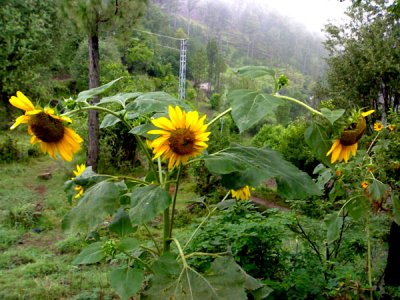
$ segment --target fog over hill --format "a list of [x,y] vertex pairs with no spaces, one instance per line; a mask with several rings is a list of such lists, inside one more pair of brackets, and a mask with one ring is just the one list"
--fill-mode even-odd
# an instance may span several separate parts
[[317,78],[323,74],[325,66],[323,58],[327,55],[322,45],[323,35],[316,33],[310,33],[305,26],[294,19],[278,13],[276,9],[261,1],[255,2],[244,0],[156,0],[152,1],[160,6],[162,10],[182,20],[185,24],[180,24],[191,39],[196,38],[200,35],[205,35],[205,39],[216,38],[223,49],[229,62],[241,62],[247,64],[259,64],[282,68],[292,67],[307,75]]

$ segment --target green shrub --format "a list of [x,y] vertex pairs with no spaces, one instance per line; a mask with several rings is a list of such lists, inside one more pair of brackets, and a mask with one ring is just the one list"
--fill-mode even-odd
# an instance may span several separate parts
[[10,163],[22,159],[23,156],[20,148],[17,144],[17,141],[13,139],[10,135],[7,135],[4,141],[0,142],[0,162]]
[[212,109],[217,110],[219,109],[221,100],[221,95],[219,93],[215,93],[211,96],[210,100],[210,104]]
[[7,220],[10,226],[14,227],[31,228],[37,224],[41,216],[41,212],[35,209],[35,205],[30,203],[26,203],[21,205],[12,207],[8,212],[8,216]]
[[308,126],[307,121],[303,119],[299,119],[284,127],[281,125],[264,124],[258,134],[253,138],[252,143],[254,146],[261,147],[266,146],[281,153],[285,159],[292,163],[300,169],[305,171],[311,175],[315,167],[319,163],[309,147],[305,142],[304,137],[304,133]]
[[[236,262],[248,273],[252,276],[258,278],[275,278],[279,273],[282,267],[285,259],[286,253],[282,246],[282,228],[265,216],[257,211],[255,207],[249,202],[237,202],[231,207],[221,212],[218,216],[211,218],[208,224],[200,230],[199,234],[190,246],[190,251],[214,253],[231,251]],[[207,269],[212,259],[208,257],[198,257],[191,260],[191,264],[197,268],[203,271]]]

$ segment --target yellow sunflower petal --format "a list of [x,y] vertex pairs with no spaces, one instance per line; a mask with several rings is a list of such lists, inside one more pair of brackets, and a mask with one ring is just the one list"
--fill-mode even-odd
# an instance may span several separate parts
[[18,91],[17,92],[17,96],[12,96],[9,101],[12,105],[20,109],[25,111],[29,111],[34,110],[34,107],[32,103],[22,92]]
[[151,120],[152,124],[156,126],[157,127],[167,130],[175,130],[176,128],[174,125],[170,120],[165,117],[161,117],[156,119]]
[[330,149],[327,153],[326,156],[329,156],[335,149],[340,143],[340,140],[335,140]]
[[28,110],[25,114],[29,116],[38,114],[43,112],[43,110],[39,109],[34,110],[36,109],[29,111]]
[[361,114],[364,118],[365,117],[375,112],[375,110],[370,110],[366,112],[362,112]]
[[19,116],[16,120],[14,124],[9,128],[12,130],[16,128],[16,127],[23,123],[28,123],[28,122],[30,118],[29,116],[23,115],[21,116]]
[[338,160],[338,159],[340,155],[342,150],[342,146],[339,140],[339,142],[332,152],[331,161],[331,163],[333,163]]

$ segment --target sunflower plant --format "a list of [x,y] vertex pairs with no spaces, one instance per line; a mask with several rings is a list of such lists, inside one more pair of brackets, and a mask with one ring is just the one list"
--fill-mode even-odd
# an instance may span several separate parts
[[[63,160],[71,161],[82,140],[69,126],[75,113],[96,110],[104,115],[100,128],[107,128],[119,123],[123,124],[135,138],[148,165],[145,176],[139,177],[120,176],[95,173],[90,166],[79,165],[74,172],[75,177],[67,181],[64,188],[72,207],[63,219],[62,226],[66,232],[79,233],[92,237],[92,241],[74,260],[74,264],[93,264],[103,261],[113,261],[110,273],[110,284],[122,299],[128,299],[138,293],[145,299],[246,299],[249,293],[256,299],[264,299],[271,290],[247,274],[235,261],[229,251],[221,253],[201,253],[188,251],[199,230],[221,206],[207,207],[208,213],[192,233],[184,240],[178,240],[173,233],[177,198],[185,168],[192,163],[201,161],[212,174],[219,177],[227,193],[219,202],[234,198],[239,201],[251,198],[251,189],[271,178],[275,179],[280,197],[290,199],[300,199],[322,194],[322,189],[309,176],[287,161],[277,152],[266,147],[258,148],[233,144],[228,148],[208,154],[208,143],[213,138],[210,128],[223,116],[230,114],[241,132],[247,130],[284,102],[291,101],[306,108],[315,116],[333,125],[343,114],[343,110],[332,111],[327,109],[319,111],[296,99],[278,94],[279,88],[287,84],[287,80],[266,67],[246,67],[238,70],[238,75],[259,78],[266,75],[271,76],[275,83],[275,89],[272,94],[249,90],[235,90],[228,94],[229,108],[211,120],[197,111],[191,109],[189,105],[163,92],[127,92],[101,98],[97,105],[90,104],[90,98],[100,96],[120,78],[100,87],[79,93],[76,99],[68,99],[66,103],[69,110],[61,116],[49,108],[37,108],[20,92],[10,99],[10,103],[24,111],[24,115],[18,117],[12,129],[21,124],[27,124],[32,143],[39,143],[43,151],[55,159],[57,152]],[[188,261],[188,257],[207,256],[216,258],[205,273],[199,273]],[[156,235],[151,227],[152,221],[161,216],[163,221],[161,236]],[[314,146],[321,144],[313,126],[308,133],[308,142]],[[138,230],[145,232],[148,240],[140,240],[135,237]],[[321,157],[325,159],[329,148],[325,138]]]

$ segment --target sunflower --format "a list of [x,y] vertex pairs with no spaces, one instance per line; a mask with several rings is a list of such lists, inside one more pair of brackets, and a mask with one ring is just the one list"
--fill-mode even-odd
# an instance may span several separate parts
[[[83,173],[86,168],[85,164],[81,164],[76,166],[76,170],[73,170],[75,177],[71,178],[71,180],[73,180],[77,177]],[[75,187],[75,191],[77,191],[77,195],[76,193],[75,198],[76,199],[80,198],[83,194],[84,192],[84,188],[82,186],[78,185]]]
[[373,126],[374,131],[378,131],[377,132],[381,131],[384,127],[384,125],[380,122],[375,122],[375,124]]
[[232,197],[236,198],[238,200],[249,200],[251,195],[249,186],[247,185],[237,190],[231,190]]
[[9,101],[13,106],[25,111],[24,115],[18,117],[15,122],[10,128],[12,130],[21,124],[28,124],[28,133],[32,136],[30,141],[32,145],[39,143],[41,147],[41,151],[48,154],[55,159],[57,151],[60,154],[61,158],[67,161],[71,161],[74,154],[80,150],[80,144],[83,140],[77,133],[64,124],[73,122],[69,117],[56,115],[53,109],[49,108],[41,109],[42,108],[36,109],[32,103],[22,92],[18,91],[16,95],[11,97]]
[[392,124],[388,125],[388,128],[390,132],[394,132],[396,129],[396,125]]
[[368,182],[364,181],[361,183],[361,187],[364,189],[368,188],[369,185]]
[[358,148],[358,142],[361,138],[366,128],[366,124],[365,117],[374,112],[374,109],[366,112],[361,113],[361,117],[358,117],[357,122],[352,124],[352,127],[347,129],[342,132],[340,139],[335,139],[330,149],[325,156],[332,154],[331,159],[331,163],[340,162],[344,160],[347,163],[351,155],[355,156]]
[[206,132],[207,126],[204,122],[206,115],[205,115],[200,118],[197,111],[184,112],[178,106],[174,108],[171,106],[168,107],[169,114],[169,118],[163,117],[151,120],[152,124],[161,129],[151,130],[147,133],[150,134],[161,135],[151,142],[151,148],[153,149],[154,159],[161,157],[165,160],[169,159],[168,168],[171,169],[182,164],[186,164],[189,158],[199,155],[202,151],[208,147],[207,142],[209,139],[210,132]]

